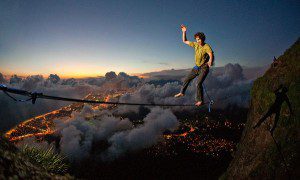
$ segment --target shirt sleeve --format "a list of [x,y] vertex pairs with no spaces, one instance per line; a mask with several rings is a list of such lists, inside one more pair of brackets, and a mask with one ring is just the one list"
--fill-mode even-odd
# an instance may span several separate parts
[[195,42],[189,42],[189,44],[188,45],[192,47],[195,47]]

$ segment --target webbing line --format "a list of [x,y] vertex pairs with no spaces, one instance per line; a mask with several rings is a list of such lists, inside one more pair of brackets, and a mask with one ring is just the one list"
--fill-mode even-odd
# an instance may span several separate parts
[[[160,106],[171,107],[178,106],[195,107],[195,104],[171,104],[151,103],[136,103],[116,102],[112,102],[89,100],[85,100],[79,99],[69,98],[54,96],[45,95],[42,93],[32,92],[28,92],[28,91],[11,88],[9,88],[4,85],[0,84],[0,90],[1,90],[6,94],[10,93],[17,94],[25,96],[29,96],[30,98],[26,100],[19,100],[9,95],[7,95],[16,101],[23,102],[31,100],[32,100],[33,105],[35,103],[37,98],[57,100],[75,102],[87,103],[96,104],[102,104],[121,105],[132,105],[151,106]],[[232,97],[237,96],[238,95],[234,95],[230,96],[227,96],[223,98],[221,98],[215,101],[222,101]],[[200,107],[204,107],[202,105],[209,104],[209,112],[210,110],[210,106],[211,106],[213,102],[210,98],[210,101],[206,102],[203,103]]]
[[[30,97],[30,99],[26,100],[18,100],[13,97],[9,95],[7,95],[16,101],[24,102],[25,101],[32,100],[33,105],[38,98],[44,99],[48,99],[65,101],[76,102],[88,103],[97,104],[102,104],[121,105],[132,105],[151,106],[169,106],[167,107],[176,106],[196,106],[193,104],[170,104],[150,103],[136,103],[116,102],[111,102],[92,100],[87,100],[79,99],[69,98],[54,96],[44,95],[43,93],[31,92],[26,91],[17,89],[9,88],[4,85],[0,84],[0,90],[1,90],[6,94],[10,93],[17,94]],[[203,105],[206,104],[210,103],[208,102],[203,103]]]

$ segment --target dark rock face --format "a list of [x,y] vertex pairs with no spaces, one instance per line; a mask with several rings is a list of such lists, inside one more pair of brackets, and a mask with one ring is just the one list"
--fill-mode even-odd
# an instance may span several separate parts
[[[299,179],[300,175],[300,170],[299,166],[300,162],[300,135],[299,131],[300,127],[300,100],[299,96],[300,88],[300,38],[296,43],[274,62],[276,66],[272,65],[263,76],[259,78],[255,81],[251,91],[251,102],[246,124],[242,137],[237,150],[234,154],[234,157],[226,173],[219,179]],[[279,92],[286,95],[291,104],[292,114],[290,112],[286,98],[281,102],[277,92],[275,95],[275,90],[283,87],[287,89],[279,91]],[[278,123],[272,135],[278,144],[280,151],[276,145],[269,130],[273,127],[276,118],[275,111],[278,113]],[[263,120],[259,127],[252,129],[262,117],[273,110],[275,112]]]

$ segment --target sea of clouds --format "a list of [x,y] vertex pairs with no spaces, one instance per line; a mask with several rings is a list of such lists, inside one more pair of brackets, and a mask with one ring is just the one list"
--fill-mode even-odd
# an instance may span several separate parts
[[[71,118],[55,120],[57,132],[56,133],[60,138],[58,152],[66,156],[72,161],[81,160],[90,156],[95,142],[103,141],[107,142],[108,146],[92,156],[102,161],[111,161],[127,153],[137,151],[151,146],[162,140],[163,134],[166,130],[173,131],[179,126],[179,122],[174,113],[180,111],[189,109],[181,107],[164,108],[158,107],[145,107],[150,111],[144,118],[140,119],[143,123],[139,125],[135,126],[129,118],[123,115],[129,113],[140,113],[141,108],[137,106],[119,106],[111,110],[95,110],[90,106],[85,104],[81,112],[73,112]],[[104,78],[92,79],[87,79],[79,81],[75,79],[69,80],[62,80],[56,75],[50,75],[46,80],[39,76],[31,76],[21,80],[16,77],[12,77],[10,81],[17,82],[18,86],[24,89],[32,90],[38,87],[42,89],[49,94],[53,95],[66,93],[67,96],[77,97],[80,95],[75,93],[75,88],[83,88],[80,94],[88,93],[92,90],[96,92],[104,87],[105,89],[114,88],[134,88],[133,93],[124,94],[119,98],[119,102],[146,103],[181,104],[192,104],[195,102],[196,86],[194,81],[188,89],[185,96],[180,98],[174,98],[174,95],[180,91],[181,83],[177,82],[168,82],[161,85],[157,85],[146,83],[141,79],[136,76],[132,77],[125,74],[117,75],[113,72],[108,72]],[[243,68],[238,64],[227,64],[224,68],[224,72],[217,75],[210,73],[205,81],[205,87],[210,97],[215,101],[214,108],[224,108],[230,104],[234,104],[243,107],[248,107],[250,98],[250,89],[254,79],[246,79],[243,74]],[[206,95],[205,101],[209,100]],[[33,140],[25,140],[28,142]],[[45,147],[45,144],[40,145]]]

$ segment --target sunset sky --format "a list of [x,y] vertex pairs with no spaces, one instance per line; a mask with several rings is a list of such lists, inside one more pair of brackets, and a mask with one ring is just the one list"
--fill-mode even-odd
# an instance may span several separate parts
[[230,62],[248,66],[261,66],[271,63],[274,56],[278,56],[297,40],[300,30],[300,1],[262,1],[258,0],[248,1],[202,1],[198,0],[190,1],[174,1],[169,0],[145,1],[138,0],[134,1],[118,0],[76,1],[72,0],[62,1],[28,1],[12,1],[0,0],[0,73],[8,75],[12,74],[25,75],[41,74],[46,76],[51,73],[55,73],[63,77],[80,77],[104,75],[107,71],[126,72],[131,74],[170,69],[192,68],[194,64],[194,53],[192,48],[182,43],[181,36],[180,24],[185,24],[188,29],[187,34],[188,40],[193,40],[193,34],[199,31],[205,32],[207,38],[207,42],[214,49],[216,66],[222,66]]

